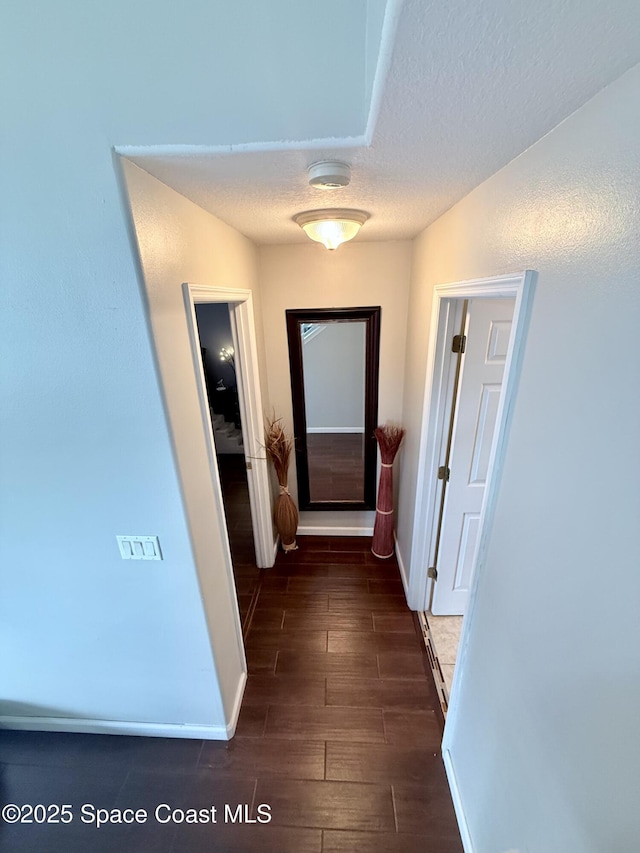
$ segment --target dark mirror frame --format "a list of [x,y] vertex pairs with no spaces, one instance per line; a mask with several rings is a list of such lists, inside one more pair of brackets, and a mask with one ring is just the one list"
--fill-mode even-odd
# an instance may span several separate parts
[[[374,510],[376,506],[376,478],[377,444],[374,433],[378,416],[378,387],[381,308],[376,307],[316,309],[292,309],[286,311],[286,318],[290,363],[299,510]],[[307,452],[307,429],[306,422],[301,324],[312,323],[325,323],[333,321],[357,321],[366,323],[365,354],[364,485],[364,501],[311,501]]]

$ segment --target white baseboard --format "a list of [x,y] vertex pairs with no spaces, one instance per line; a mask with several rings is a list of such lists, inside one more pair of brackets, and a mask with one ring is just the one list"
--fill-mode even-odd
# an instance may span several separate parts
[[475,853],[475,849],[471,837],[466,819],[459,789],[449,750],[443,750],[442,755],[448,780],[454,808],[463,845],[464,853]]
[[0,729],[100,734],[145,736],[146,737],[163,737],[189,739],[228,740],[234,736],[246,683],[247,673],[243,672],[239,681],[230,720],[227,725],[177,724],[79,718],[72,718],[49,716],[0,715]]
[[395,543],[395,551],[400,572],[406,598],[409,602],[409,587],[407,574],[397,538],[394,535]]
[[314,526],[306,525],[298,528],[297,532],[297,536],[360,536],[364,537],[373,535],[373,527],[340,527]]
[[280,543],[280,535],[278,534],[277,533],[274,543],[273,547],[274,563],[276,559],[278,554]]
[[238,686],[230,720],[226,727],[226,739],[230,739],[234,736],[241,708],[241,706],[247,679],[247,673],[246,671],[242,673]]
[[364,427],[307,427],[307,433],[312,434],[364,434]]
[[[149,723],[76,718],[22,716],[0,716],[0,728],[17,730],[104,734],[218,740],[227,740],[233,735],[229,733],[230,726],[216,725]],[[231,728],[234,732],[236,720]]]

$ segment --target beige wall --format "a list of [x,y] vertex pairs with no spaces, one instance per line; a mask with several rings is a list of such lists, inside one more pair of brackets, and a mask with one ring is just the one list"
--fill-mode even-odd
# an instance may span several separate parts
[[[640,837],[640,813],[637,808],[640,701],[640,578],[637,543],[640,512],[639,281],[640,67],[634,68],[444,215],[416,239],[410,302],[403,418],[410,431],[401,464],[399,543],[407,564],[410,560],[418,435],[422,414],[428,325],[433,285],[527,269],[538,271],[530,326],[488,552],[478,579],[477,597],[468,617],[468,644],[460,662],[459,710],[448,723],[447,737],[474,850],[597,853],[635,848]],[[426,567],[411,565],[412,574]]]
[[235,699],[243,667],[242,653],[238,649],[234,588],[226,568],[226,541],[224,537],[224,522],[215,499],[188,335],[182,283],[249,289],[253,291],[260,350],[263,354],[260,315],[260,300],[257,284],[257,253],[253,244],[237,232],[128,161],[122,161],[140,256],[153,340],[174,448],[191,548],[183,557],[180,571],[197,573],[227,723]]
[[[286,309],[306,308],[381,306],[381,338],[379,392],[379,422],[401,419],[407,310],[412,246],[410,241],[349,243],[332,253],[317,244],[260,247],[259,252],[260,283],[262,298],[267,371],[270,402],[289,430],[293,431],[289,361],[285,317]],[[301,525],[360,528],[373,525],[373,513],[344,513],[315,512],[302,514]],[[294,459],[291,475],[292,494],[297,495]]]

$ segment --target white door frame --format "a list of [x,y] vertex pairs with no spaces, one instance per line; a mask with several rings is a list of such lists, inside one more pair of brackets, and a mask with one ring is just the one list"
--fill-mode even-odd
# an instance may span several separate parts
[[272,520],[271,496],[267,458],[264,448],[264,427],[252,295],[250,290],[225,288],[184,283],[183,291],[192,357],[207,447],[211,478],[222,506],[222,495],[219,478],[214,438],[200,349],[200,342],[194,305],[205,303],[228,303],[229,307],[234,349],[237,355],[236,370],[242,433],[245,456],[252,466],[247,471],[247,477],[257,566],[265,569],[274,565],[277,546]]
[[419,455],[416,500],[414,517],[409,598],[416,610],[427,610],[433,582],[426,576],[433,557],[440,491],[437,487],[437,472],[441,461],[438,455],[447,418],[446,405],[450,395],[452,353],[449,343],[457,329],[454,322],[456,300],[484,298],[515,298],[514,314],[489,462],[489,468],[479,526],[478,543],[475,556],[468,610],[471,610],[491,528],[499,480],[518,378],[533,289],[534,271],[517,273],[435,286],[432,308],[427,365],[427,375]]

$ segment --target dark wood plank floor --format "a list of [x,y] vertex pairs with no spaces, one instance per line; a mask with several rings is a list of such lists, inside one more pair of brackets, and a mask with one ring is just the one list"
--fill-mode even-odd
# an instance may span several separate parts
[[[254,803],[269,802],[273,816],[269,832],[298,830],[294,848],[282,841],[280,850],[347,851],[460,853],[462,849],[441,756],[442,716],[416,621],[407,607],[396,560],[380,561],[370,554],[370,538],[299,538],[300,549],[288,555],[280,554],[274,568],[264,573],[260,592],[246,638],[249,678],[235,742],[225,748],[217,744],[205,744],[205,754],[215,756],[253,749],[264,750],[267,765],[253,764],[257,784]],[[278,761],[273,762],[273,744],[278,744]]]
[[[462,849],[440,753],[442,718],[413,615],[406,608],[395,561],[378,561],[369,553],[369,539],[318,539],[303,537],[298,552],[279,556],[275,567],[262,573],[260,590],[246,636],[249,675],[236,735],[231,742],[0,731],[0,803],[72,803],[76,817],[71,825],[10,825],[0,822],[0,851],[49,853],[153,851],[157,853],[190,853],[194,851],[309,853],[461,853]],[[105,808],[146,808],[151,816],[157,804],[167,803],[173,808],[218,808],[217,824],[160,824],[152,819],[143,825],[112,825],[97,829],[78,820],[83,802]],[[254,821],[261,803],[270,806],[271,823],[224,823],[224,804],[245,806]]]

